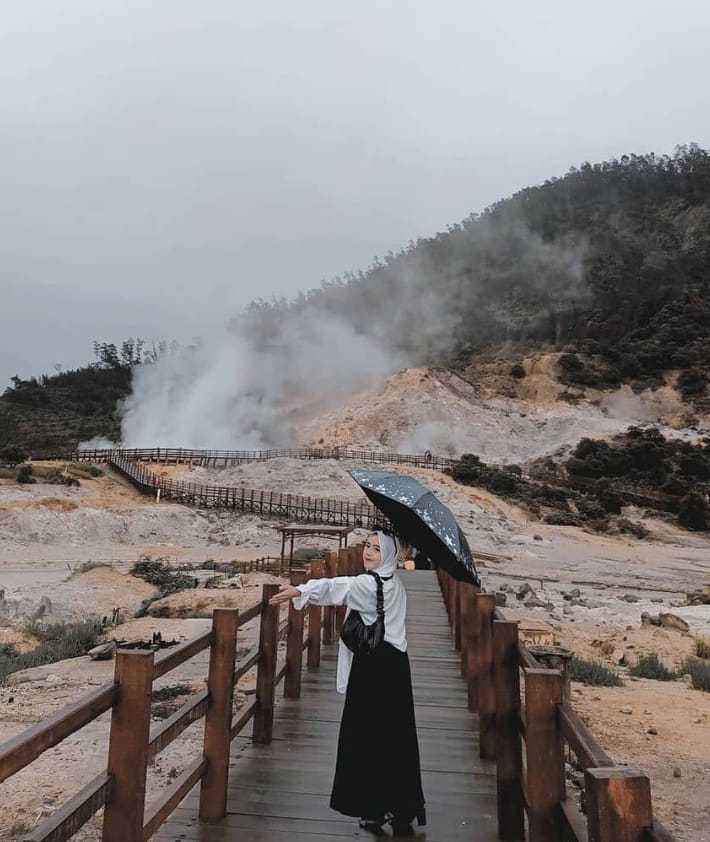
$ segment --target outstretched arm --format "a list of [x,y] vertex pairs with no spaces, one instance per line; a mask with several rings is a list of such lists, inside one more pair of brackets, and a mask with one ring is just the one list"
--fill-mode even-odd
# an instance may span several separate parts
[[304,584],[297,587],[286,585],[282,585],[279,592],[270,600],[270,604],[277,605],[293,598],[295,608],[300,610],[308,604],[327,605],[341,605],[346,603],[351,584],[356,577],[340,576],[332,578],[311,579]]
[[299,590],[295,587],[290,585],[281,585],[279,592],[269,599],[269,605],[277,605],[286,602],[291,599],[299,597],[301,594]]

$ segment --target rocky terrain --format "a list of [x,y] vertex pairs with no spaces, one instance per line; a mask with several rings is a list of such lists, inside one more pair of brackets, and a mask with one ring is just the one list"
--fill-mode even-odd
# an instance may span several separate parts
[[[454,511],[480,561],[484,586],[505,596],[505,613],[545,632],[580,657],[600,662],[622,674],[624,687],[594,687],[573,683],[573,703],[617,762],[630,764],[650,775],[657,814],[682,842],[707,842],[710,811],[710,695],[691,688],[683,678],[665,682],[630,677],[628,670],[644,654],[655,653],[673,670],[692,652],[696,637],[710,639],[710,605],[688,605],[687,593],[710,590],[710,534],[688,532],[653,512],[626,506],[624,516],[645,526],[648,537],[590,533],[581,529],[541,523],[530,511],[474,486],[460,486],[444,473],[399,468],[417,475]],[[117,608],[128,618],[156,589],[126,572],[141,555],[197,564],[279,555],[278,522],[227,513],[201,511],[144,497],[108,470],[103,476],[69,487],[0,481],[0,641],[24,651],[34,645],[25,623],[36,616],[43,622],[109,615]],[[496,391],[492,369],[476,377],[423,369],[403,373],[303,428],[303,442],[453,453],[475,451],[489,462],[523,462],[575,443],[581,435],[609,435],[636,421],[660,422],[665,434],[697,438],[703,430],[683,427],[669,388],[667,397],[618,392],[603,398],[588,391],[571,402],[557,399],[561,388],[543,359],[525,361],[529,376],[509,382],[502,367]],[[107,720],[104,716],[0,787],[0,800],[7,806],[0,818],[0,838],[19,838],[99,770],[105,761]],[[84,657],[16,673],[0,689],[0,740],[7,739],[107,679],[113,666]],[[154,470],[190,481],[349,499],[360,497],[342,462],[279,459],[225,470],[155,465]],[[122,639],[147,639],[157,630],[166,638],[185,639],[207,627],[209,611],[216,604],[249,604],[256,599],[261,573],[235,588],[187,590],[151,604],[149,615],[118,626],[109,633]],[[151,768],[150,793],[155,793],[189,758],[202,734],[197,724]],[[180,685],[176,698],[203,685],[205,662],[199,658],[164,679],[165,685]],[[683,621],[672,627],[641,622],[643,614],[656,618],[664,612]],[[98,838],[95,821],[77,837],[84,842]],[[239,644],[247,646],[256,632],[246,628]],[[239,692],[249,692],[248,678]]]

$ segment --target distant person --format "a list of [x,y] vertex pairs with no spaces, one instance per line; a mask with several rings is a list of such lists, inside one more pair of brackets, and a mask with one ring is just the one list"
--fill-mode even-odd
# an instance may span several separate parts
[[434,569],[430,559],[425,554],[420,551],[415,549],[413,555],[414,569],[419,570],[429,570]]
[[[269,603],[275,605],[291,600],[298,610],[309,604],[326,605],[347,605],[348,609],[339,646],[337,670],[337,691],[346,695],[339,735],[335,776],[330,801],[331,808],[346,815],[360,818],[360,827],[378,834],[387,820],[391,823],[395,835],[411,835],[414,817],[420,826],[425,825],[425,811],[405,627],[406,593],[396,573],[400,547],[395,537],[380,531],[371,533],[364,544],[363,561],[366,573],[354,576],[314,579],[296,587],[284,585]],[[384,639],[371,651],[352,651],[343,640],[352,641],[346,630],[360,619],[368,631],[375,627],[378,615],[384,617]]]

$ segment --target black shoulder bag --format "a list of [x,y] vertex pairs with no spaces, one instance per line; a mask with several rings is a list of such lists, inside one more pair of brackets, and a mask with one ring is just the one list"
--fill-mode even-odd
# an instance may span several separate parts
[[370,625],[365,625],[359,612],[351,609],[342,627],[340,638],[347,647],[354,653],[370,653],[380,646],[384,639],[385,632],[383,582],[389,580],[392,576],[383,578],[373,571],[366,571],[376,579],[377,592],[376,603],[376,621]]

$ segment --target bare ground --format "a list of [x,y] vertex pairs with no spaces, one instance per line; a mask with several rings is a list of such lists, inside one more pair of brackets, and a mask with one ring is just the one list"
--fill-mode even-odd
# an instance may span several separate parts
[[[542,525],[523,509],[479,489],[459,487],[443,474],[412,470],[453,509],[473,548],[496,556],[480,564],[484,585],[492,589],[529,583],[549,608],[524,608],[510,592],[505,613],[547,628],[561,645],[627,673],[617,662],[655,651],[673,668],[692,650],[695,635],[710,638],[710,608],[684,606],[686,591],[710,585],[710,538],[690,533],[633,508],[624,512],[650,529],[649,539],[590,534],[577,528]],[[120,604],[128,614],[148,593],[146,584],[120,576],[143,553],[192,563],[279,554],[278,522],[226,513],[199,512],[179,505],[146,500],[119,478],[109,475],[72,490],[40,484],[22,487],[0,480],[0,585],[7,601],[32,614],[43,595],[49,597],[55,617],[103,613]],[[555,400],[561,388],[553,378],[548,357],[525,361],[530,376],[518,383],[503,381],[508,361],[466,380],[448,372],[407,372],[303,428],[304,442],[457,453],[472,449],[488,461],[523,461],[576,441],[582,435],[611,433],[636,420],[655,420],[681,427],[682,411],[670,389],[653,395],[583,396],[580,407]],[[620,763],[628,763],[650,776],[656,812],[682,842],[710,842],[710,694],[690,689],[683,680],[660,682],[627,678],[624,688],[573,687],[574,704],[607,751]],[[108,717],[103,717],[0,786],[0,799],[7,807],[0,817],[0,839],[18,837],[104,767]],[[7,739],[108,678],[113,665],[80,659],[41,669],[26,681],[0,688],[0,740]],[[225,470],[154,467],[195,482],[241,485],[268,490],[354,499],[359,495],[341,462],[274,461]],[[144,639],[159,629],[164,639],[190,637],[207,627],[209,619],[144,618],[120,625],[113,634]],[[202,734],[198,723],[151,768],[150,795],[155,794],[196,751]],[[224,593],[199,591],[167,600],[170,614],[207,614],[218,599],[248,600],[249,594],[237,589]],[[691,631],[640,627],[641,612],[671,611],[687,620]],[[201,688],[206,672],[206,660],[201,656],[163,680]],[[6,616],[0,627],[0,641],[32,645]],[[81,562],[109,561],[114,569],[101,568],[69,578]],[[576,586],[592,607],[570,606],[564,595]],[[96,820],[77,837],[84,842],[98,838]],[[254,624],[243,632],[239,645],[248,645],[256,633]],[[680,429],[671,434],[692,436],[698,433]]]

